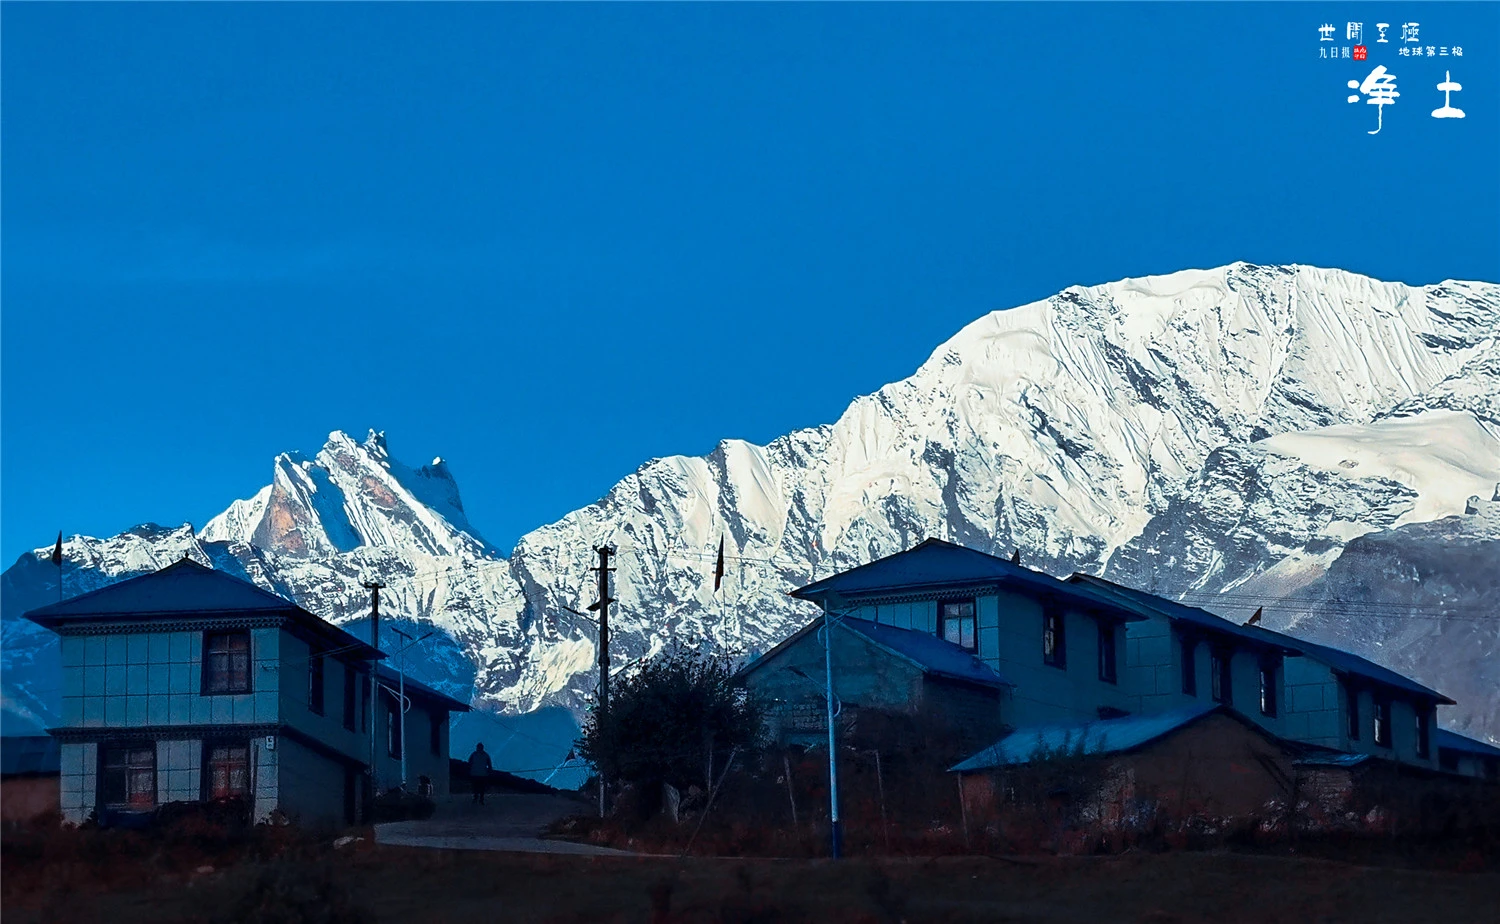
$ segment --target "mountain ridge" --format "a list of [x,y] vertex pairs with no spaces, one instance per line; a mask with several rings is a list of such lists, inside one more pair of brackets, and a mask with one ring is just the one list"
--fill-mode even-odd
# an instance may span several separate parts
[[[763,650],[812,614],[784,590],[937,535],[1004,555],[1020,547],[1025,563],[1057,575],[1086,570],[1172,596],[1253,588],[1289,601],[1285,624],[1316,625],[1316,601],[1296,602],[1295,592],[1326,578],[1350,542],[1462,513],[1465,505],[1387,458],[1402,438],[1412,459],[1454,457],[1448,480],[1470,487],[1500,481],[1500,450],[1500,285],[1452,281],[1416,288],[1325,268],[1234,265],[1065,289],[1049,299],[985,314],[939,345],[911,376],[854,399],[836,421],[787,433],[763,445],[726,438],[704,456],[669,456],[647,461],[593,503],[522,536],[508,557],[489,545],[467,521],[457,484],[440,460],[413,470],[396,461],[375,430],[361,443],[336,430],[318,453],[278,455],[270,486],[231,505],[197,532],[167,529],[157,544],[233,567],[340,623],[360,618],[366,603],[361,577],[378,573],[389,585],[381,603],[395,615],[432,623],[475,664],[474,693],[482,704],[518,712],[550,704],[585,709],[593,686],[594,627],[571,612],[592,603],[591,546],[608,541],[621,547],[614,661],[623,665],[685,635],[727,650]],[[124,533],[107,540],[69,540],[68,563],[104,579],[152,557]],[[1462,707],[1460,728],[1500,730],[1499,697]],[[723,593],[714,596],[709,572],[721,535],[732,564]],[[1429,675],[1443,663],[1425,648],[1410,660]],[[1367,633],[1356,639],[1367,656],[1381,640]],[[1428,430],[1455,444],[1422,448]],[[1322,458],[1362,447],[1359,459]]]

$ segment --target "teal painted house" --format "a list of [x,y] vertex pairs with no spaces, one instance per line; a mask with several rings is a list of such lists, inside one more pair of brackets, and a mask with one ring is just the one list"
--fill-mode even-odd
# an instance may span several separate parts
[[[288,600],[232,576],[185,559],[167,567],[25,614],[61,636],[64,724],[48,731],[60,742],[60,804],[65,821],[77,823],[96,813],[104,821],[148,815],[165,804],[238,798],[248,802],[257,821],[278,813],[303,822],[337,824],[360,818],[371,781],[371,740],[375,741],[374,785],[384,789],[399,783],[403,750],[410,779],[428,775],[439,793],[447,790],[449,714],[468,706],[407,679],[405,740],[398,733],[397,672],[376,664],[385,654]],[[379,678],[376,704],[371,702],[371,671]]]
[[[1084,721],[1130,712],[1136,700],[1122,679],[1127,624],[1149,618],[1096,591],[1059,580],[1008,561],[941,540],[929,539],[911,549],[802,587],[792,594],[826,608],[841,624],[887,628],[940,640],[990,671],[999,682],[993,722],[1003,728],[1045,722]],[[822,644],[811,634],[821,618],[742,671],[748,686],[764,685],[775,658],[801,657],[815,664],[816,673],[808,672],[822,686]],[[859,670],[840,671],[835,663],[835,693],[842,699],[918,708],[913,696],[890,689]],[[788,648],[806,648],[795,656]]]

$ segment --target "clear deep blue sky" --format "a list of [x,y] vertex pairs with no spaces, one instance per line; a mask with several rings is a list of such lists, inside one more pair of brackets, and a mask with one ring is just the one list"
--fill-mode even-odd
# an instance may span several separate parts
[[[851,398],[911,373],[937,344],[983,313],[1045,297],[1066,286],[1245,260],[1337,266],[1407,283],[1500,276],[1498,5],[1407,3],[1238,5],[588,5],[6,4],[3,10],[3,561],[52,541],[57,530],[105,536],[143,521],[198,524],[268,482],[276,452],[319,447],[329,430],[386,429],[392,454],[412,464],[447,457],[476,527],[498,546],[589,502],[652,456],[707,453],[724,436],[765,442],[791,429],[835,420]],[[1402,94],[1374,137],[1375,106],[1346,104],[1347,82],[1369,66],[1318,59],[1318,24],[1364,21],[1373,50],[1374,22],[1418,18],[1423,44],[1466,46],[1463,58],[1388,58]],[[1443,70],[1451,70],[1467,120],[1432,120]]]

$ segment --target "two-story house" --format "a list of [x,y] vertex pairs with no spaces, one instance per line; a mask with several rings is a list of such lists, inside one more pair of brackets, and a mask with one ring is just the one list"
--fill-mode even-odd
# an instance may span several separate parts
[[[376,665],[383,653],[285,599],[232,576],[185,559],[170,566],[25,614],[61,636],[64,724],[48,731],[61,742],[60,802],[65,821],[79,823],[92,815],[149,812],[166,803],[243,798],[258,821],[279,813],[309,823],[353,822],[364,812],[370,787],[387,788],[400,782],[402,750],[396,672]],[[408,780],[427,775],[439,793],[447,788],[447,716],[468,706],[408,679],[405,739]],[[380,679],[372,709],[371,671]]]
[[1068,581],[1107,594],[1148,618],[1128,625],[1125,671],[1140,712],[1156,712],[1208,701],[1229,705],[1276,736],[1292,741],[1348,753],[1360,753],[1431,769],[1439,767],[1433,743],[1437,705],[1454,703],[1450,698],[1357,655],[1263,628],[1237,624],[1209,612],[1079,573]]
[[[1087,587],[1070,584],[1006,560],[944,541],[931,538],[910,549],[793,590],[791,595],[817,604],[838,618],[937,637],[966,652],[1003,680],[997,704],[1000,726],[1097,719],[1130,711],[1135,700],[1122,682],[1126,624],[1148,618]],[[858,679],[835,672],[835,693]]]

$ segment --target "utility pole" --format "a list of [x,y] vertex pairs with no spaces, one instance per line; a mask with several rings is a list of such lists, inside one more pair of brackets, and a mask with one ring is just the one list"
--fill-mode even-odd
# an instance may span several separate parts
[[835,726],[835,696],[833,690],[832,661],[831,654],[833,641],[832,632],[832,620],[826,599],[822,603],[824,618],[824,637],[829,758],[831,843],[831,859],[839,859],[841,855],[842,835],[839,813]]
[[[599,612],[598,667],[599,671],[598,698],[599,722],[605,721],[609,706],[609,671],[610,667],[609,648],[608,607],[613,600],[610,596],[609,573],[614,570],[609,564],[610,558],[615,552],[611,546],[601,545],[594,548],[600,560],[597,569],[597,601],[587,609]],[[605,815],[605,782],[601,769],[600,776],[600,817]]]
[[[379,700],[378,673],[378,659],[372,659],[370,663],[369,711],[368,718],[370,730],[369,753],[369,773],[371,802],[366,811],[373,809],[373,799],[379,790],[377,778],[376,713]],[[364,581],[362,586],[371,591],[372,597],[371,622],[371,647],[379,650],[379,592],[385,585],[377,580]]]

